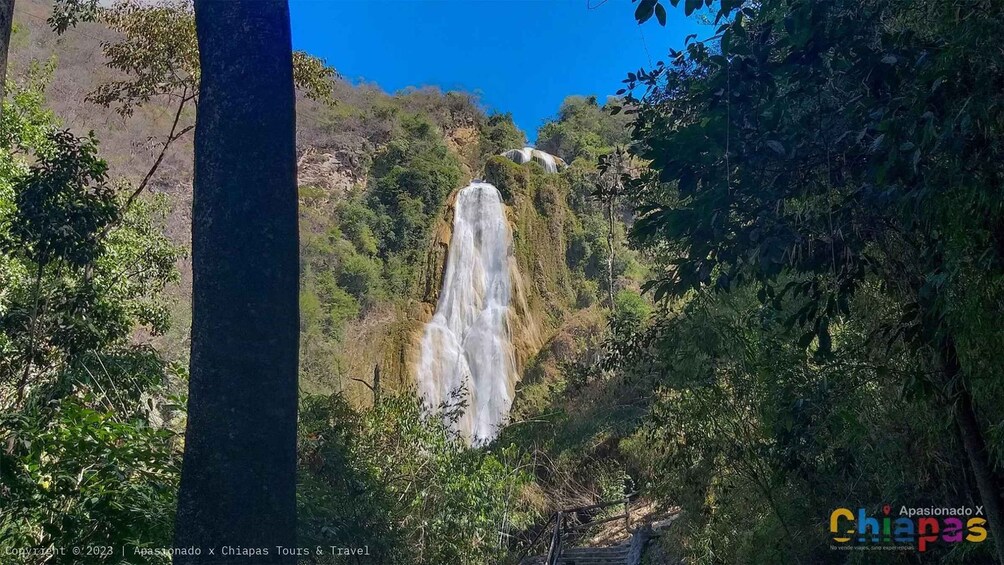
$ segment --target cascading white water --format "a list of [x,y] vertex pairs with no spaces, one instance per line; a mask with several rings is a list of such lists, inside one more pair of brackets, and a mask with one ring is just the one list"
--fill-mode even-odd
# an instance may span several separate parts
[[503,155],[516,163],[523,164],[532,160],[538,163],[544,168],[546,173],[557,173],[559,162],[564,166],[564,162],[549,153],[530,147],[523,147],[525,148],[506,151]]
[[492,439],[505,420],[512,402],[512,385],[515,381],[515,363],[508,322],[511,294],[510,263],[512,259],[512,238],[498,189],[490,183],[474,182],[459,192],[456,201],[452,235],[441,292],[433,319],[426,326],[421,345],[421,355],[417,374],[420,391],[426,400],[435,407],[451,400],[451,396],[463,390],[468,406],[458,424],[464,436],[477,443]]

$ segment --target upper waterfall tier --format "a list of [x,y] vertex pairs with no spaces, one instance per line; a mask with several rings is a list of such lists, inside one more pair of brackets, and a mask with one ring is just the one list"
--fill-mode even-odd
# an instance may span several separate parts
[[417,375],[420,391],[426,400],[435,406],[451,400],[458,393],[463,393],[468,406],[458,424],[463,435],[476,443],[493,438],[504,421],[511,406],[515,379],[515,364],[508,320],[512,288],[510,269],[512,262],[512,238],[498,189],[490,183],[474,182],[460,191],[456,200],[453,232],[441,291],[433,319],[425,326]]
[[521,149],[513,149],[502,154],[516,163],[523,164],[532,160],[538,163],[549,173],[557,173],[560,166],[565,166],[565,162],[559,158],[546,152],[530,147],[525,147]]

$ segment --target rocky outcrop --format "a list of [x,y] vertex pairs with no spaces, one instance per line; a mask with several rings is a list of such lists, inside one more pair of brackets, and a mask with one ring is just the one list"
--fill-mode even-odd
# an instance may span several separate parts
[[[515,264],[511,267],[512,293],[508,321],[518,377],[526,374],[533,359],[577,309],[566,256],[568,236],[576,219],[567,204],[568,182],[562,174],[549,174],[536,159],[520,164],[502,156],[488,158],[482,176],[498,188],[503,198],[506,217],[512,230]],[[422,267],[412,293],[403,306],[372,315],[352,324],[347,333],[347,342],[357,344],[346,362],[345,373],[354,378],[370,381],[375,367],[379,366],[382,387],[388,390],[404,390],[414,387],[425,325],[432,319],[441,292],[452,235],[456,200],[459,186],[447,198],[432,228]],[[461,151],[473,133],[458,129],[447,134],[447,144],[455,151]],[[373,394],[367,387],[354,380],[349,386],[352,398],[363,403]],[[332,170],[341,170],[337,157],[309,156],[319,169],[329,163]],[[345,174],[333,181],[345,185],[351,177]]]
[[298,186],[302,187],[307,186],[323,189],[328,198],[335,200],[342,198],[356,187],[365,185],[366,177],[358,157],[345,151],[324,151],[309,147],[302,152],[298,160],[297,168],[298,178]]
[[461,158],[465,172],[469,176],[474,176],[477,161],[480,148],[480,134],[475,124],[467,124],[456,127],[447,130],[444,137],[447,147],[453,152]]
[[[575,307],[575,298],[566,261],[567,235],[572,217],[566,203],[568,183],[561,175],[547,174],[537,162],[519,165],[501,156],[489,159],[484,172],[485,178],[499,188],[504,200],[506,216],[512,229],[515,263],[511,268],[512,292],[509,321],[517,375],[523,375],[531,361]],[[395,335],[381,360],[382,372],[397,382],[413,382],[424,326],[431,319],[440,295],[453,228],[454,210],[458,188],[448,198],[433,229],[417,290],[406,312],[407,319],[387,331]]]

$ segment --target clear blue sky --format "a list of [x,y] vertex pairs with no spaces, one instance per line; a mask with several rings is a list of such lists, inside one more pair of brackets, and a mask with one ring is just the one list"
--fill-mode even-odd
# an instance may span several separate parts
[[513,113],[516,123],[534,140],[538,126],[556,112],[566,95],[597,95],[601,101],[618,90],[626,73],[665,59],[669,47],[681,48],[688,33],[710,34],[713,29],[684,16],[682,9],[670,9],[665,29],[653,20],[639,27],[633,20],[635,4],[626,0],[486,0],[290,0],[294,47],[323,58],[349,80],[374,82],[390,93],[409,86],[435,85],[445,90],[461,90],[477,93],[487,109]]

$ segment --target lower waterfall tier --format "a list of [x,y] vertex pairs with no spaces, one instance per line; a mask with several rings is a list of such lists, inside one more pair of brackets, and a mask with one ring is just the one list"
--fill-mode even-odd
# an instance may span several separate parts
[[490,183],[474,182],[460,191],[456,200],[453,232],[441,291],[433,319],[427,324],[423,335],[417,377],[420,393],[433,407],[465,401],[466,407],[457,424],[461,433],[475,443],[492,439],[507,417],[512,402],[515,365],[509,325],[510,304],[512,293],[510,266],[513,262],[511,234],[498,189]]

